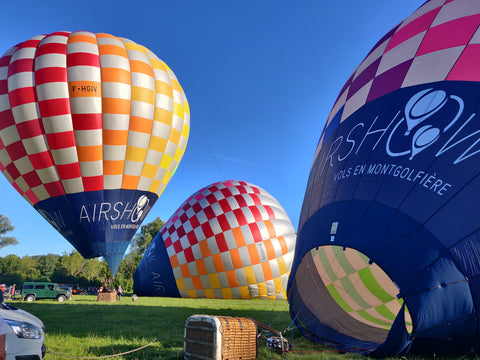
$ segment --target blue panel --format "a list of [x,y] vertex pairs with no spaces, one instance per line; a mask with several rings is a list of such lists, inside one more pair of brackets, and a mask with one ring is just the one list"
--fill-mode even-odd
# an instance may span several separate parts
[[115,274],[122,259],[125,251],[142,222],[158,197],[155,193],[136,190],[105,190],[64,195],[39,202],[33,207],[70,242],[79,252],[85,258],[104,256],[113,274]]
[[[480,341],[477,331],[480,285],[476,279],[480,273],[480,241],[478,233],[480,226],[477,205],[480,194],[480,182],[478,162],[480,155],[480,115],[477,115],[480,83],[450,81],[425,84],[399,89],[368,102],[341,123],[336,121],[328,126],[325,138],[311,171],[302,209],[295,256],[288,286],[292,315],[300,326],[307,323],[307,317],[298,314],[302,297],[293,295],[298,289],[294,284],[307,279],[295,279],[299,264],[310,249],[323,245],[337,245],[353,248],[363,253],[382,268],[399,288],[413,319],[414,329],[412,348],[425,349],[430,345],[428,337],[447,339],[452,349],[460,349],[468,343],[474,349]],[[318,320],[303,330],[309,336],[333,343],[351,342]],[[404,341],[405,334],[400,331],[395,336],[393,331],[389,342],[393,349]],[[332,224],[337,228],[332,234]]]
[[168,254],[165,247],[163,238],[159,232],[152,241],[134,274],[134,292],[139,295],[144,296],[154,296],[181,297],[178,290]]

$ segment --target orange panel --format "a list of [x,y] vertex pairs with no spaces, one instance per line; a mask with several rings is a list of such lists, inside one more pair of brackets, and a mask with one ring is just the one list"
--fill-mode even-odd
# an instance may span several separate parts
[[97,145],[95,146],[77,146],[77,150],[78,158],[79,162],[83,162],[96,161],[102,160],[103,154],[102,149],[102,145]]
[[279,236],[278,239],[280,245],[282,250],[282,255],[283,255],[287,254],[288,250],[288,248],[285,239],[284,240],[283,236]]
[[130,119],[130,123],[129,130],[142,133],[151,134],[151,132],[153,124],[153,120],[135,116],[131,116]]
[[129,58],[128,57],[126,49],[120,46],[109,44],[103,44],[98,46],[100,55],[113,55],[120,56],[125,58]]
[[128,130],[115,130],[103,129],[103,141],[105,145],[125,145],[127,144],[128,136]]
[[207,240],[203,240],[199,242],[200,249],[202,254],[204,258],[206,257],[210,257],[211,255]]
[[221,254],[216,254],[212,256],[212,258],[215,268],[217,272],[225,272],[225,268],[224,267],[222,257],[221,259]]
[[201,281],[200,276],[194,276],[190,279],[192,279],[192,282],[195,289],[203,289],[203,286]]
[[130,104],[131,106],[130,100],[126,99],[112,98],[107,98],[103,97],[102,100],[102,112],[106,114],[117,114],[130,115]]
[[203,258],[195,261],[196,263],[197,270],[199,274],[200,275],[204,275],[208,274],[205,263]]
[[237,269],[242,268],[243,266],[243,265],[238,248],[235,248],[230,250],[230,254],[234,268]]
[[262,262],[261,265],[263,270],[264,276],[265,281],[274,279],[273,278],[273,276],[269,262]]
[[122,186],[120,186],[124,189],[137,189],[138,184],[140,177],[141,176],[126,175],[125,173],[123,176],[122,182]]
[[131,84],[131,75],[129,71],[124,69],[116,68],[101,68],[101,72],[102,82],[114,82],[127,84]]
[[180,267],[181,273],[183,278],[191,277],[190,272],[188,266],[188,264],[182,264],[184,265],[180,265]]
[[247,247],[250,257],[252,265],[259,264],[260,262],[260,261],[256,246],[255,244],[251,244],[247,246]]
[[269,234],[269,238],[272,239],[276,237],[276,232],[274,227],[270,220],[265,220],[264,222],[267,228]]
[[174,254],[171,258],[170,256],[170,261],[172,268],[176,268],[180,266],[179,265],[178,259],[176,254]]
[[274,259],[275,257],[275,251],[271,240],[265,240],[263,243],[266,249],[268,258],[270,259]]
[[239,287],[239,284],[237,280],[236,274],[234,270],[228,270],[230,271],[226,271],[226,275],[229,283],[229,286],[233,288],[234,287]]
[[69,36],[68,41],[68,43],[83,42],[94,44],[96,45],[97,43],[96,39],[97,38],[82,34],[77,34],[79,35],[73,35]]
[[130,60],[131,71],[134,72],[141,73],[154,77],[154,74],[152,66],[142,61],[134,60]]
[[112,161],[114,160],[104,160],[103,165],[103,169],[104,175],[119,175],[123,174],[124,165],[124,161],[122,160]]
[[246,245],[240,226],[232,229],[232,232],[234,236],[236,243],[238,247],[242,247]]

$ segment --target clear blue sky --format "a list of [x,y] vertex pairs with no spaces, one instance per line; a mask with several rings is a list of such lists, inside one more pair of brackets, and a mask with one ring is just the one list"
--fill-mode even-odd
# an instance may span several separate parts
[[[185,155],[170,183],[145,220],[144,225],[159,216],[165,222],[191,194],[203,187],[217,181],[229,179],[248,181],[267,190],[283,205],[296,229],[311,164],[323,125],[343,84],[375,43],[388,31],[422,4],[423,0],[312,0],[306,1],[234,0],[110,1],[17,1],[6,1],[2,6],[2,34],[0,38],[0,54],[10,47],[35,35],[62,30],[102,32],[128,38],[150,49],[169,65],[176,74],[188,98],[191,110],[191,132]],[[15,254],[19,256],[70,252],[74,248],[44,220],[11,186],[4,177],[0,175],[0,213],[9,217],[15,228],[13,234],[21,244],[0,249],[0,256]]]

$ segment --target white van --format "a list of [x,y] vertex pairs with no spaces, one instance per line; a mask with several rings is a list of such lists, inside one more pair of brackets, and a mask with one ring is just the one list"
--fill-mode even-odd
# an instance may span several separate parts
[[0,334],[6,333],[6,360],[19,360],[23,359],[36,360],[40,360],[44,357],[45,351],[44,341],[45,335],[43,322],[35,316],[25,311],[5,303],[0,302],[0,317],[6,321],[1,322]]

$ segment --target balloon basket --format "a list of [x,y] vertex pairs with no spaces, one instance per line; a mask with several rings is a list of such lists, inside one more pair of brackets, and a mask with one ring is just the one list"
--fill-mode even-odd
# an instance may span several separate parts
[[256,324],[253,319],[222,316],[194,315],[188,318],[185,325],[184,336],[184,358],[187,360],[228,360],[238,359],[247,360],[253,360],[257,358],[257,329]]
[[117,293],[115,291],[113,292],[104,292],[98,293],[97,297],[97,301],[100,302],[116,302]]

